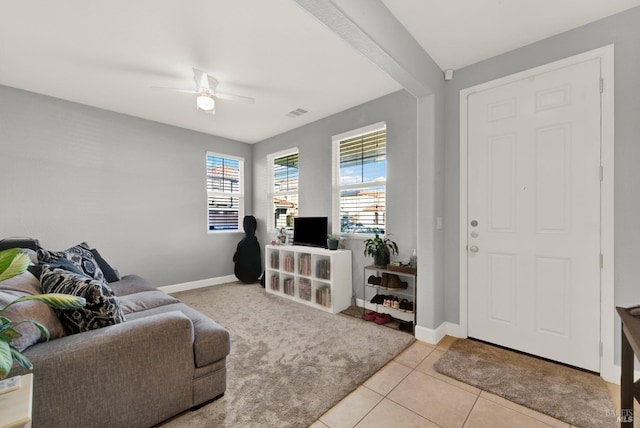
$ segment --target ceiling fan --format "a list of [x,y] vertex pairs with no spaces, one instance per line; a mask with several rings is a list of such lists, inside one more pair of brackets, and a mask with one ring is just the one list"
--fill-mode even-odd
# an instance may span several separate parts
[[227,93],[217,91],[218,81],[214,78],[201,70],[193,68],[194,78],[196,89],[193,90],[173,88],[153,87],[157,89],[163,89],[188,93],[197,94],[196,101],[196,108],[206,113],[215,114],[215,101],[219,99],[242,102],[249,104],[255,104],[254,98]]

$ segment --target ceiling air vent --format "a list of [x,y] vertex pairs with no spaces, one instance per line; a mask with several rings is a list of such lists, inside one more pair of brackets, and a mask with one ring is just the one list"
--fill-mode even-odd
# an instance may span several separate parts
[[308,111],[304,109],[300,108],[295,109],[287,113],[286,114],[287,117],[294,118],[298,117],[304,114],[308,113]]

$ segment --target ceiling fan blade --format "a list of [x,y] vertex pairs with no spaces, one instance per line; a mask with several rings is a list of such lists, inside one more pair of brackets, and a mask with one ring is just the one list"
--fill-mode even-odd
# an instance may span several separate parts
[[198,89],[204,89],[206,90],[211,89],[209,85],[208,75],[203,71],[195,68],[193,68],[194,76],[194,80]]
[[195,90],[189,89],[175,88],[163,87],[157,87],[153,86],[152,89],[158,89],[162,90],[178,92],[194,94],[198,94],[200,92]]
[[209,75],[206,75],[209,89],[213,92],[215,92],[215,90],[218,84],[218,82],[216,79]]
[[226,100],[235,101],[241,102],[249,104],[255,104],[255,100],[254,98],[237,95],[219,92],[215,92],[214,95],[215,97]]

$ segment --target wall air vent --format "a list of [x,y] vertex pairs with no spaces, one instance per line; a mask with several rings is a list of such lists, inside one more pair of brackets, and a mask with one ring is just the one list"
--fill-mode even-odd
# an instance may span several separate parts
[[304,114],[308,113],[308,111],[304,109],[300,108],[295,109],[287,113],[286,114],[287,117],[294,118],[298,117]]

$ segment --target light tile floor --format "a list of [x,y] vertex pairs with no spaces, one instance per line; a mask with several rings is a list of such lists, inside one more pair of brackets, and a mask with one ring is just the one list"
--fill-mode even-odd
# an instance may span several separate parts
[[[532,410],[435,372],[433,365],[455,339],[446,337],[436,346],[417,341],[316,421],[310,428],[377,428],[432,427],[501,428],[557,427],[572,428],[569,424]],[[619,389],[617,385],[609,384],[614,406],[619,409]]]

